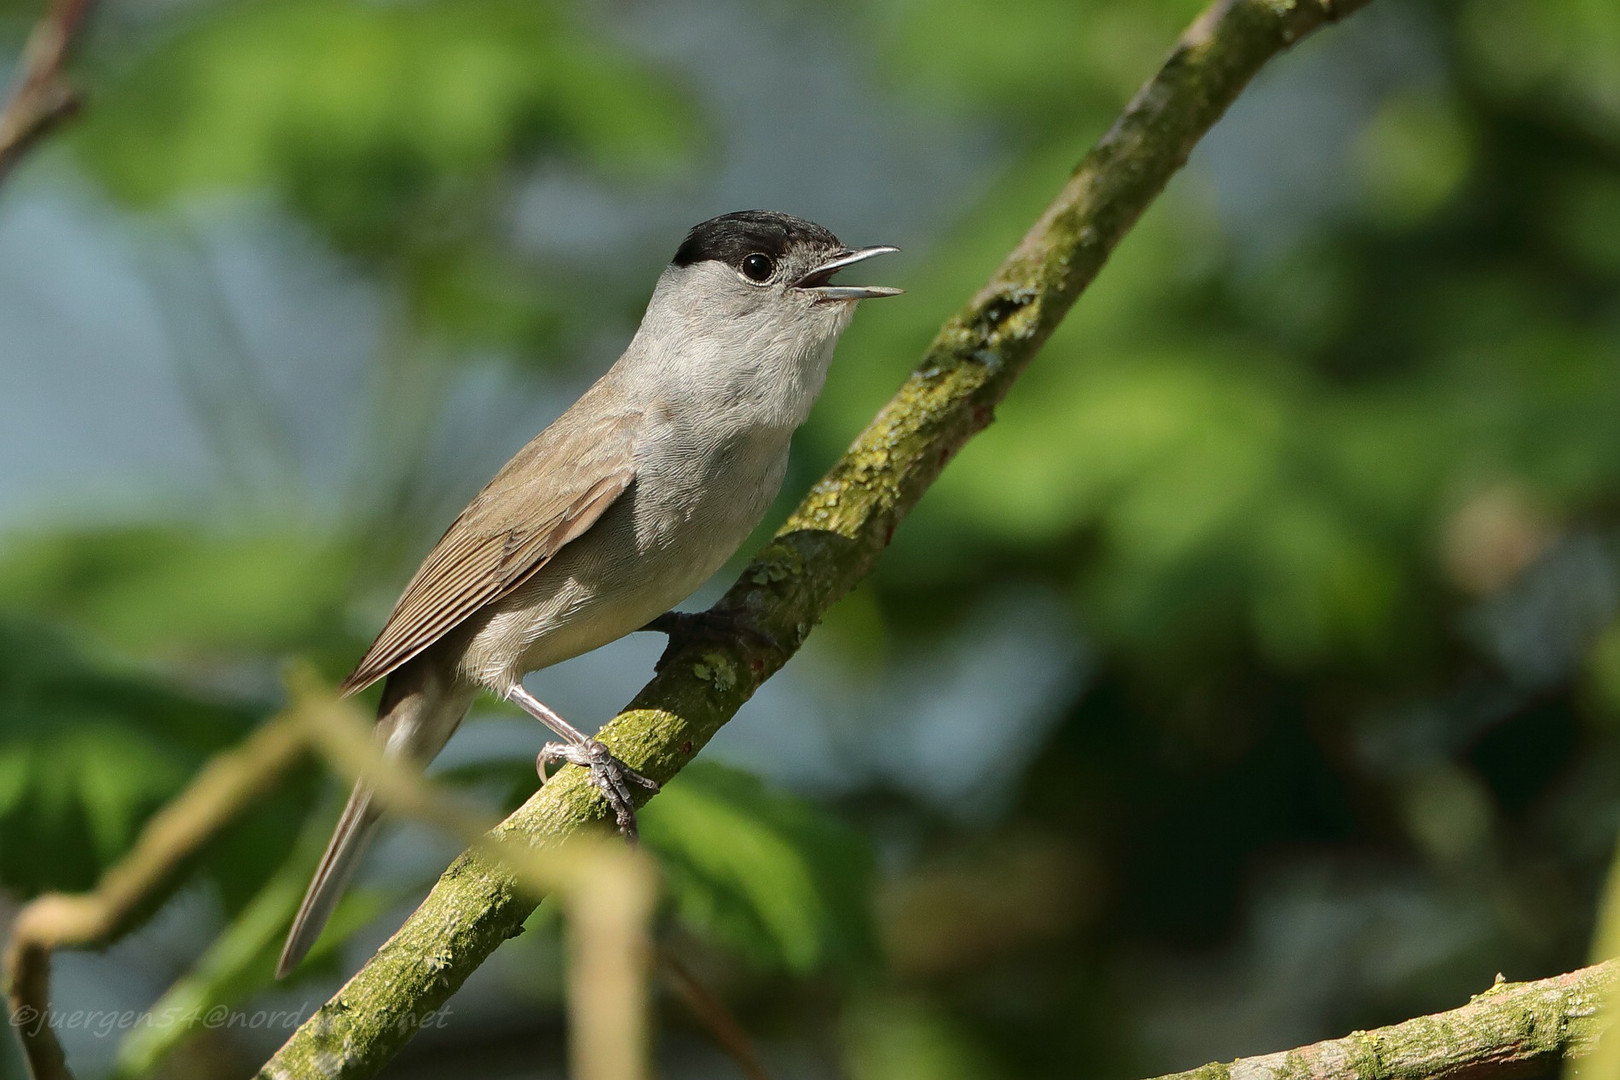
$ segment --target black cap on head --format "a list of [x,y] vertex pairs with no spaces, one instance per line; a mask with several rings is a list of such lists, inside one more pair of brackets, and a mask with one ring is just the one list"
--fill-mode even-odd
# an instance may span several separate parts
[[810,245],[834,250],[842,246],[836,236],[820,225],[776,211],[748,210],[721,215],[694,226],[672,260],[674,266],[682,267],[706,260],[718,260],[736,268],[747,255],[758,252],[778,260],[791,246]]

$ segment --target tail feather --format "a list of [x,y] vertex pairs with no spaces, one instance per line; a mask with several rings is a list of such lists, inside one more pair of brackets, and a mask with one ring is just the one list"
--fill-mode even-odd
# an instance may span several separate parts
[[[379,707],[376,734],[387,756],[424,765],[438,753],[462,720],[476,693],[474,685],[456,679],[453,667],[447,672],[420,658],[388,675]],[[284,977],[304,957],[318,937],[360,859],[378,823],[380,811],[374,806],[370,789],[362,782],[355,786],[295,918],[277,965],[276,978]]]
[[282,978],[302,960],[319,936],[375,831],[380,815],[371,807],[371,791],[362,783],[355,786],[296,915],[276,968],[276,978]]

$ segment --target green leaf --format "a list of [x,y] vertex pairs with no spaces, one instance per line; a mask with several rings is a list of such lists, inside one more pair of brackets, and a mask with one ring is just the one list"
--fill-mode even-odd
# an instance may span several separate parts
[[1010,1075],[994,1053],[974,1039],[971,1028],[940,1006],[925,998],[896,996],[866,998],[847,1011],[842,1045],[846,1073],[855,1080],[987,1080]]
[[757,966],[805,974],[826,969],[865,965],[877,955],[871,908],[874,868],[870,851],[857,833],[821,809],[790,795],[770,790],[759,780],[738,770],[701,762],[689,766],[640,814],[643,842],[660,857],[677,917],[694,933],[726,944]]
[[207,653],[300,647],[331,634],[329,627],[340,624],[336,605],[347,580],[349,556],[343,548],[298,534],[249,533],[221,537],[188,527],[131,526],[7,537],[0,552],[0,609],[72,625],[115,645],[139,651]]
[[575,27],[558,6],[537,0],[464,0],[386,4],[324,0],[257,0],[210,9],[103,87],[75,138],[83,158],[114,194],[138,206],[166,202],[188,192],[268,187],[323,227],[346,249],[372,254],[409,249],[411,237],[463,232],[466,222],[489,223],[498,209],[497,188],[507,166],[543,152],[577,156],[604,170],[643,172],[671,161],[692,139],[690,116],[662,81]]
[[[39,624],[0,618],[0,884],[21,897],[49,890],[87,890],[129,848],[152,813],[180,792],[213,755],[238,743],[249,732],[254,715],[247,709],[203,698],[142,675],[107,670],[73,647],[57,632]],[[219,889],[227,910],[233,910],[259,889],[267,872],[284,858],[294,838],[286,826],[306,806],[314,770],[306,768],[261,803],[204,856],[199,868]]]
[[206,756],[240,738],[248,728],[248,716],[241,710],[196,699],[143,679],[101,672],[50,629],[0,620],[0,854],[0,882],[22,894],[89,887],[112,860],[126,850],[148,814],[182,787]]

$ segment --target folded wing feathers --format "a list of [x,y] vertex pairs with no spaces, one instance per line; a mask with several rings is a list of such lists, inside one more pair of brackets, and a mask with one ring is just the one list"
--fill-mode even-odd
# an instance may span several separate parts
[[[411,580],[373,645],[339,688],[343,694],[354,694],[408,661],[482,607],[512,592],[544,566],[564,545],[584,533],[634,480],[629,443],[633,417],[622,416],[588,431],[570,431],[566,415],[517,454],[451,525]],[[539,459],[574,464],[549,490],[535,492],[527,465]],[[519,511],[525,501],[532,503],[527,514]]]

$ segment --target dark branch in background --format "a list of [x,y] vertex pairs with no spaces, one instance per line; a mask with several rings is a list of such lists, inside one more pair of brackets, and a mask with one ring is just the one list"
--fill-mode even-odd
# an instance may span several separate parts
[[[626,764],[662,782],[671,779],[801,643],[831,605],[869,573],[895,529],[955,453],[992,419],[992,411],[1135,221],[1256,72],[1273,57],[1314,29],[1364,6],[1367,0],[1222,0],[1208,9],[1185,33],[1164,65],[1082,162],[1059,195],[979,293],[943,327],[913,374],[722,599],[719,606],[742,610],[783,649],[749,638],[721,647],[686,646],[669,657],[661,672],[601,734]],[[262,1077],[371,1077],[411,1038],[409,1018],[440,1007],[501,942],[517,933],[535,906],[510,871],[477,850],[459,857],[400,931],[275,1054]],[[499,836],[546,847],[604,817],[604,806],[576,769],[551,780],[496,830]]]
[[83,26],[92,0],[51,0],[50,5],[32,31],[21,55],[18,72],[0,118],[0,182],[6,178],[22,154],[42,136],[76,111],[81,97],[66,80],[62,70],[71,48]]
[[1204,1066],[1157,1080],[1472,1080],[1556,1074],[1563,1062],[1590,1055],[1607,1020],[1599,1015],[1620,974],[1620,961],[1612,961],[1548,979],[1516,984],[1500,982],[1460,1008],[1279,1053]]
[[148,823],[130,853],[106,873],[91,894],[44,894],[23,907],[14,922],[4,960],[10,1021],[21,1043],[31,1075],[37,1080],[71,1080],[63,1052],[50,1023],[49,974],[51,955],[59,948],[100,948],[127,934],[176,888],[193,865],[195,857],[278,786],[310,745],[299,717],[287,716],[260,727],[240,748],[217,756],[182,793]]
[[771,1080],[759,1054],[746,1032],[722,1000],[702,983],[680,960],[671,949],[660,950],[659,967],[668,984],[687,1007],[694,1018],[735,1062],[747,1080]]

